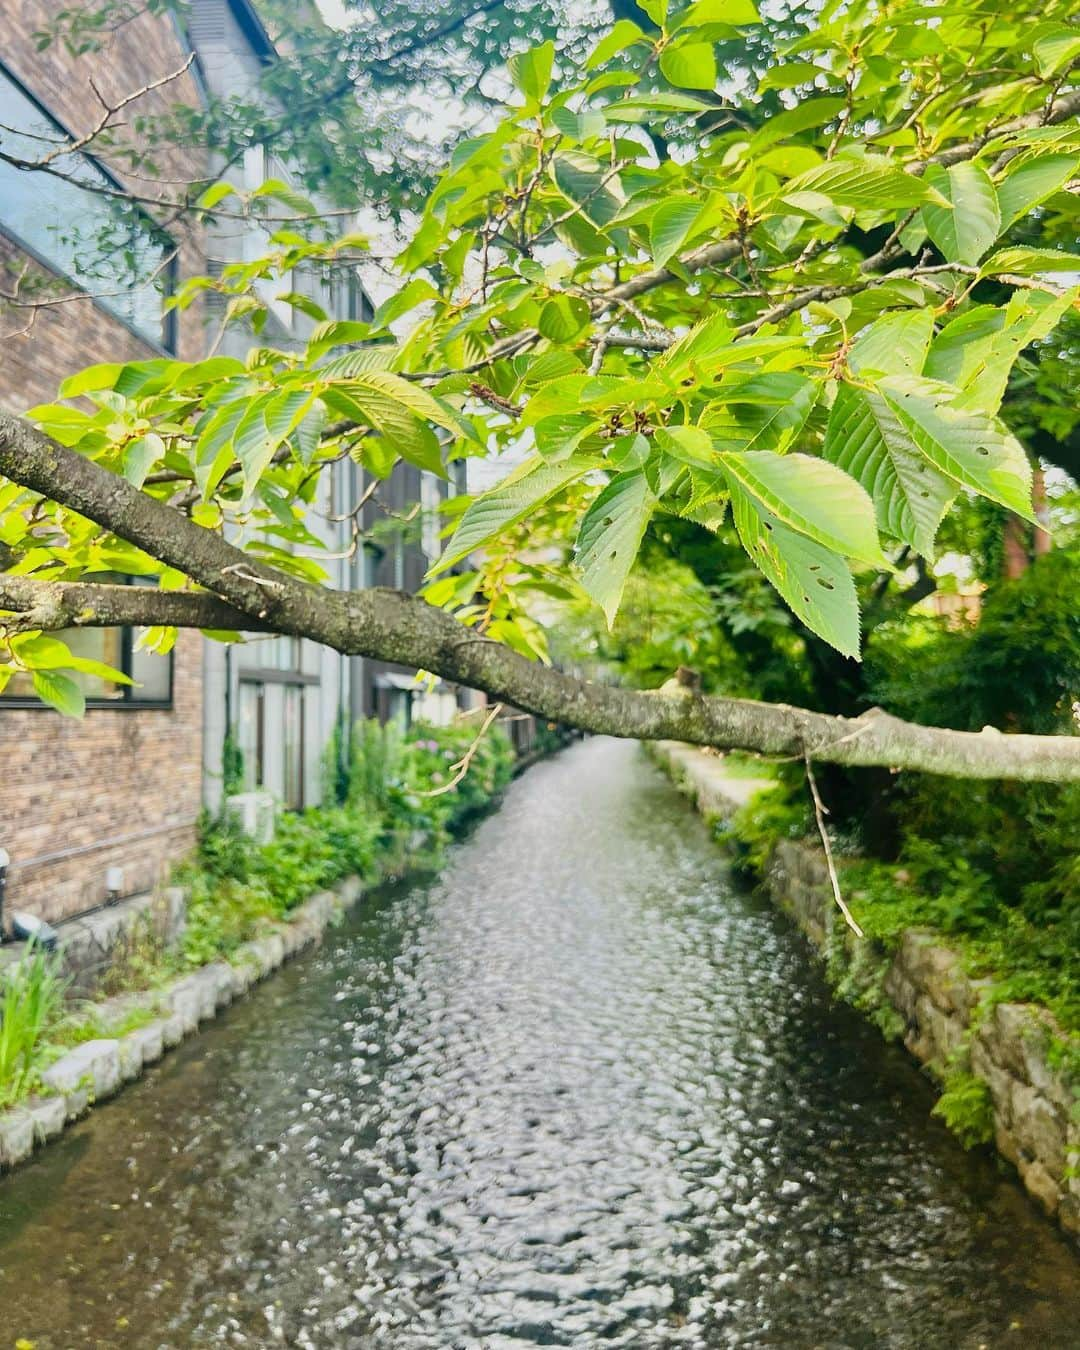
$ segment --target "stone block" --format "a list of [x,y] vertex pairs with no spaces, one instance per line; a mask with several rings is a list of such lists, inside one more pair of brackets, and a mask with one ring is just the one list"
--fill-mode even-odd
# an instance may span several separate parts
[[1014,1165],[1018,1165],[1020,1158],[1020,1151],[1018,1143],[1013,1134],[998,1120],[995,1124],[995,1146],[1001,1155]]
[[88,1093],[90,1100],[101,1100],[111,1095],[120,1087],[121,1077],[119,1046],[117,1040],[93,1040],[80,1045],[65,1055],[42,1074],[42,1081],[50,1089],[67,1097],[73,1097],[84,1091]]
[[63,1130],[66,1120],[67,1112],[65,1100],[60,1096],[32,1098],[27,1104],[26,1108],[33,1122],[35,1144],[43,1144],[58,1136]]
[[1032,1088],[1023,1082],[1014,1080],[1012,1084],[1012,1130],[1023,1151],[1038,1161],[1053,1178],[1060,1178],[1064,1170],[1066,1146],[1065,1122],[1051,1105]]
[[[190,1031],[185,1014],[173,1011],[169,1016],[164,1017],[161,1021],[163,1047],[167,1049],[176,1048]],[[191,1025],[190,1030],[194,1030],[196,1023]]]
[[991,1026],[995,1058],[1017,1078],[1027,1079],[1027,1062],[1024,1043],[1025,1037],[1037,1030],[1037,1023],[1028,1007],[1018,1004],[999,1003],[994,1010]]
[[164,1054],[164,1022],[160,1019],[132,1031],[123,1040],[132,1042],[137,1046],[143,1067],[159,1061]]
[[229,1005],[235,996],[235,981],[232,967],[223,960],[208,965],[198,972],[196,978],[208,989],[207,1002],[213,1001],[209,1015],[213,1016],[217,1011]]
[[29,1111],[22,1107],[17,1107],[0,1114],[0,1167],[8,1168],[13,1167],[30,1156],[33,1150],[35,1141],[34,1123],[33,1118]]
[[914,1022],[916,1014],[917,989],[908,977],[902,962],[894,957],[883,982],[883,990],[895,1009],[910,1023]]
[[190,983],[190,976],[171,987],[167,996],[167,1005],[174,1018],[179,1019],[180,1029],[180,1039],[194,1032],[199,1024],[202,999],[201,992]]
[[133,1082],[141,1075],[143,1067],[143,1060],[141,1048],[129,1035],[119,1038],[118,1047],[121,1080],[125,1083]]
[[1038,1202],[1049,1216],[1053,1216],[1058,1212],[1062,1198],[1059,1186],[1041,1162],[1027,1159],[1021,1156],[1018,1166],[1021,1177],[1026,1189]]
[[980,1032],[972,1040],[970,1050],[971,1071],[988,1085],[993,1103],[996,1117],[1006,1126],[1012,1126],[1012,1088],[1015,1081],[991,1056],[986,1042]]

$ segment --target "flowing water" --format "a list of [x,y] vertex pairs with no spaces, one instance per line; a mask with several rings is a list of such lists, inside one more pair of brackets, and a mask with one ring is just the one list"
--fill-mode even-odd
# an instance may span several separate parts
[[912,1348],[1080,1346],[1077,1256],[987,1156],[968,1156],[928,1114],[932,1095],[913,1066],[849,1011],[831,1004],[817,969],[788,922],[732,885],[704,826],[633,745],[595,739],[531,770],[452,856],[440,879],[377,894],[318,950],[295,963],[0,1185],[0,1350],[22,1337],[43,1349],[217,1345],[496,1350],[535,1346]]

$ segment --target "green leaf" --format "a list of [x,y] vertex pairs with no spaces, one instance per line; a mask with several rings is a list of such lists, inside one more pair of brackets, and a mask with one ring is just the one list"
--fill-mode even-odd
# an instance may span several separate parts
[[929,236],[948,261],[974,265],[994,243],[1002,226],[997,194],[986,170],[972,162],[963,161],[948,168],[933,164],[927,166],[925,178],[950,205],[928,202],[922,207],[922,216]]
[[237,426],[233,442],[233,452],[243,468],[245,494],[253,489],[281,441],[272,435],[267,424],[266,413],[275,396],[264,394],[252,401]]
[[695,113],[715,109],[715,104],[690,95],[666,91],[653,94],[631,96],[606,106],[603,113],[609,122],[640,122],[658,113]]
[[565,136],[578,141],[584,141],[604,135],[607,124],[604,115],[597,111],[585,111],[576,113],[565,107],[559,107],[552,112],[551,119],[556,128]]
[[617,214],[621,203],[605,182],[606,174],[598,161],[580,151],[558,152],[551,161],[550,172],[556,185],[569,201],[580,208],[580,213],[595,226],[602,228]]
[[861,159],[835,159],[788,181],[782,191],[782,200],[797,205],[800,194],[817,194],[840,206],[888,211],[919,206],[928,201],[941,198],[936,188],[925,180],[908,173],[883,158],[867,156]]
[[702,212],[702,204],[696,200],[688,198],[665,201],[654,213],[650,226],[650,247],[656,266],[665,266],[670,258],[680,250],[693,229]]
[[933,468],[883,395],[851,384],[841,384],[830,416],[823,449],[825,457],[863,485],[873,499],[881,532],[911,546],[926,558],[933,558],[936,532],[944,515],[958,493],[956,483]]
[[732,493],[733,516],[740,539],[749,556],[795,613],[809,629],[846,656],[858,659],[860,643],[858,599],[850,570],[842,557],[803,535],[789,529],[756,501],[735,486]]
[[948,402],[955,392],[930,380],[907,376],[890,376],[878,383],[880,391],[922,455],[943,475],[997,502],[1029,520],[1034,520],[1031,502],[1031,465],[1022,446],[997,419],[981,412],[953,407]]
[[722,452],[717,456],[734,495],[735,489],[752,498],[775,519],[837,553],[867,563],[882,565],[884,561],[878,540],[873,502],[863,487],[833,463],[801,454],[780,455],[764,450],[738,453]]
[[805,131],[822,127],[842,113],[847,103],[842,96],[827,95],[802,100],[796,107],[769,117],[750,139],[751,153],[758,154],[772,145]]
[[707,432],[698,427],[685,425],[678,425],[657,429],[654,438],[656,445],[683,463],[694,466],[706,466],[715,469],[717,458],[712,441]]
[[462,517],[443,555],[432,570],[433,574],[446,570],[489,542],[506,529],[522,520],[564,487],[580,478],[594,466],[594,461],[579,460],[547,463],[534,458],[527,461],[498,485],[471,502]]
[[606,36],[597,44],[586,61],[586,70],[592,70],[605,64],[613,57],[645,37],[641,28],[629,19],[620,19]]
[[529,106],[540,105],[547,93],[551,82],[555,49],[553,41],[549,40],[523,53],[512,57],[507,64],[513,83],[525,96]]
[[736,26],[756,24],[760,22],[760,16],[752,0],[695,0],[678,18],[673,26],[673,32],[685,28],[702,27],[719,23],[731,26]]
[[605,613],[610,628],[616,616],[627,577],[637,556],[644,533],[657,503],[643,472],[639,471],[618,475],[601,491],[582,519],[575,549],[575,560],[581,572],[583,588]]
[[1061,189],[1077,171],[1079,161],[1076,155],[1050,154],[1032,159],[1022,160],[1010,165],[1003,180],[997,188],[1002,227],[1006,229],[1022,216]]
[[982,305],[965,312],[948,324],[932,343],[924,371],[928,377],[943,381],[963,391],[956,400],[957,406],[995,412],[1001,403],[1012,367],[1025,348],[1051,333],[1077,298],[1074,290],[1059,297],[1043,292],[1016,293],[1004,308]]
[[1039,75],[1045,79],[1054,75],[1080,55],[1080,32],[1076,27],[1062,24],[1040,26],[1039,35],[1033,43],[1032,49]]
[[566,295],[557,295],[546,301],[542,307],[537,322],[537,329],[543,336],[556,343],[568,343],[583,330],[589,322],[590,310],[587,301],[578,297]]
[[150,469],[165,453],[165,446],[161,437],[155,433],[149,432],[130,443],[125,447],[123,459],[123,476],[136,487],[141,488]]
[[85,696],[77,684],[69,677],[50,670],[33,670],[32,680],[35,691],[40,699],[64,715],[79,718],[85,714]]
[[934,330],[934,317],[929,308],[888,313],[880,317],[860,333],[849,353],[849,363],[855,372],[875,372],[879,374],[921,374]]
[[1035,276],[1043,273],[1062,271],[1080,274],[1080,255],[1057,250],[1022,247],[999,249],[980,267],[980,277],[1007,274],[1023,276]]
[[699,423],[708,433],[716,450],[741,451],[766,448],[776,451],[787,451],[805,424],[820,395],[822,386],[818,381],[793,371],[774,371],[755,376],[738,385],[723,388],[722,395],[707,407]]
[[688,41],[666,47],[661,54],[659,62],[661,72],[669,82],[679,88],[714,90],[717,79],[717,70],[715,50],[712,44],[698,41]]
[[195,204],[197,208],[204,210],[210,210],[230,196],[236,194],[236,190],[232,184],[222,181],[211,185],[200,195]]

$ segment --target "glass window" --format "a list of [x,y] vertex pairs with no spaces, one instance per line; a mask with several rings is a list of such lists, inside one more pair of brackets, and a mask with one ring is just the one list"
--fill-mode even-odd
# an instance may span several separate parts
[[[137,630],[130,628],[73,628],[57,632],[55,636],[65,643],[74,656],[101,662],[129,676],[135,684],[124,684],[90,673],[75,671],[63,672],[80,687],[89,705],[112,707],[141,706],[172,707],[173,655],[137,649]],[[42,707],[35,694],[31,674],[21,674],[13,677],[0,695],[0,702],[28,702]]]
[[[0,227],[39,256],[48,266],[94,296],[100,304],[154,344],[174,349],[174,315],[163,316],[163,301],[174,285],[173,242],[133,203],[123,197],[123,188],[84,153],[60,155],[49,165],[55,172],[21,169],[0,161]],[[6,154],[34,162],[67,139],[64,132],[0,66],[0,117]]]
[[243,786],[247,792],[263,786],[264,778],[264,689],[260,684],[241,681],[239,688],[236,739],[243,760]]
[[292,809],[300,809],[303,805],[303,703],[304,691],[302,686],[287,686],[284,691],[284,713],[281,751],[283,758],[282,799],[285,806]]

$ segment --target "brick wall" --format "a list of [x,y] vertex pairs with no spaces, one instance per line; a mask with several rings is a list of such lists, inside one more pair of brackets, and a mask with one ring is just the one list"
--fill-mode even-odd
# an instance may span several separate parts
[[[56,922],[105,899],[105,870],[114,865],[124,868],[126,894],[153,887],[173,860],[190,847],[201,795],[202,639],[196,634],[182,635],[175,652],[174,701],[172,710],[93,710],[77,722],[42,708],[20,710],[0,705],[0,843],[14,859],[8,886],[8,908],[23,908]],[[169,16],[143,13],[105,37],[103,51],[73,58],[59,42],[38,53],[33,36],[58,9],[50,0],[5,0],[0,7],[0,60],[74,136],[93,127],[101,112],[90,78],[110,102],[180,67],[187,56]],[[0,311],[0,403],[17,411],[55,397],[59,381],[82,366],[104,360],[136,359],[158,354],[94,301],[80,300],[35,311]],[[198,89],[190,73],[133,103],[121,116],[130,127],[137,115],[198,102]],[[156,153],[161,179],[196,179],[204,173],[203,152],[163,145]],[[169,226],[180,247],[181,276],[205,271],[201,237],[181,224]],[[204,351],[204,332],[196,310],[181,317],[179,355],[194,360]],[[0,275],[10,286],[11,268],[36,267],[0,232]],[[129,179],[141,194],[154,185]],[[109,165],[123,179],[119,164]]]
[[194,632],[181,634],[175,652],[173,709],[169,710],[91,709],[80,722],[43,708],[5,709],[0,702],[0,762],[3,766],[0,799],[0,842],[12,856],[7,905],[37,913],[54,922],[105,900],[105,868],[116,865],[125,868],[125,894],[153,888],[171,861],[190,847],[201,798],[202,638]]

